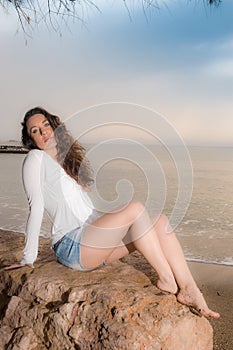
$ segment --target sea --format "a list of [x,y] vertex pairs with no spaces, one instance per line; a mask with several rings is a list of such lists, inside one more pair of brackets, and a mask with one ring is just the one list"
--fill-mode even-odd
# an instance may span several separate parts
[[[187,260],[233,266],[233,147],[204,147],[194,146],[177,150],[175,147],[162,147],[154,145],[125,144],[119,145],[107,144],[96,147],[96,145],[87,145],[87,155],[92,165],[94,182],[90,195],[97,209],[102,212],[114,210],[130,200],[138,200],[143,203],[152,217],[156,216],[162,212],[168,216],[182,246]],[[27,199],[24,192],[21,174],[21,170],[25,154],[0,153],[0,229],[14,231],[20,234],[24,234],[29,210]],[[47,236],[51,226],[49,217],[45,213],[41,230],[41,236]]]

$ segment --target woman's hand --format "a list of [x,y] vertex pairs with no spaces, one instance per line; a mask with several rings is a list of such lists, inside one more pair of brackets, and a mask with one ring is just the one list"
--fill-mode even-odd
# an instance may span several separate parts
[[27,267],[32,268],[34,268],[33,264],[26,264],[17,263],[10,265],[4,268],[4,270],[9,270],[16,269],[27,266]]

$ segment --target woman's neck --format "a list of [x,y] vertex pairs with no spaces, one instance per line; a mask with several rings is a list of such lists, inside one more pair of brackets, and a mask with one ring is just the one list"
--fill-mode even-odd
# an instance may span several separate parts
[[56,161],[57,161],[57,148],[55,147],[53,147],[51,148],[43,150],[51,157]]

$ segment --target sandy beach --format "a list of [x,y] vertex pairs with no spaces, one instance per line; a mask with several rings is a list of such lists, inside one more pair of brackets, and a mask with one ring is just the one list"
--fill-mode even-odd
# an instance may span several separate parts
[[[212,319],[208,319],[213,327],[214,337],[214,350],[233,350],[233,331],[232,333],[233,325],[232,313],[233,305],[233,266],[228,266],[213,264],[192,262],[188,262],[189,267],[200,289],[204,295],[209,307],[215,311],[219,312],[221,316],[219,320]],[[137,269],[145,273],[149,277],[153,284],[156,284],[157,278],[156,274],[145,260],[138,253],[134,253],[129,256],[121,260],[133,265]]]
[[208,303],[209,307],[216,311],[218,311],[221,315],[220,319],[216,320],[210,320],[212,326],[214,331],[214,350],[232,350],[233,348],[233,308],[233,266],[225,266],[212,264],[208,264],[192,262],[189,265],[197,283],[204,295]]

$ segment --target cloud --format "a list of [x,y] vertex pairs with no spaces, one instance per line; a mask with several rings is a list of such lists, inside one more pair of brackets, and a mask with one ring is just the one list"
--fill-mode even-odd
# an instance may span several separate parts
[[[225,129],[229,128],[229,118],[232,109],[231,102],[233,64],[231,59],[233,51],[231,16],[233,9],[233,4],[222,3],[221,8],[214,10],[206,15],[202,2],[192,1],[188,2],[168,1],[168,9],[162,6],[160,11],[148,12],[148,23],[139,5],[133,9],[131,21],[124,6],[116,2],[111,3],[107,1],[99,1],[102,12],[92,11],[86,28],[81,28],[80,22],[69,23],[70,33],[63,24],[61,37],[52,30],[48,30],[41,26],[33,34],[33,39],[29,39],[26,47],[23,35],[16,35],[12,28],[16,27],[15,15],[6,16],[0,13],[0,20],[3,19],[0,38],[2,47],[7,47],[2,53],[0,71],[2,82],[0,88],[2,99],[2,114],[7,116],[4,121],[4,137],[14,138],[13,133],[18,127],[20,115],[35,104],[40,104],[65,118],[77,110],[98,103],[121,100],[138,103],[157,109],[168,118],[186,139],[198,140],[205,137],[207,142],[214,139],[215,131],[212,129],[212,136],[203,134],[203,130],[209,130],[210,118],[212,118],[211,125],[221,116],[221,123],[215,128],[224,141]],[[9,103],[10,96],[14,96],[14,103]],[[194,10],[194,2],[199,3]],[[144,138],[143,134],[137,137]]]
[[209,64],[205,67],[204,67],[203,71],[208,75],[226,79],[232,79],[233,77],[233,56],[230,60],[226,58]]

